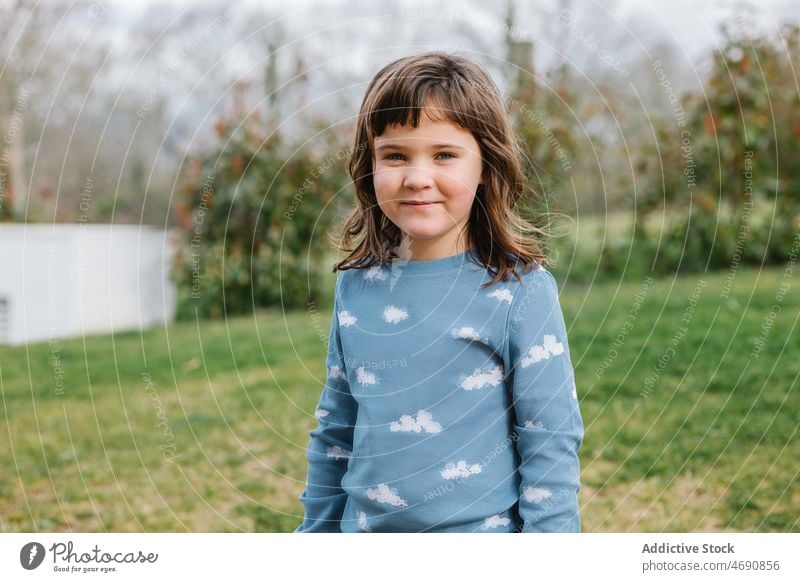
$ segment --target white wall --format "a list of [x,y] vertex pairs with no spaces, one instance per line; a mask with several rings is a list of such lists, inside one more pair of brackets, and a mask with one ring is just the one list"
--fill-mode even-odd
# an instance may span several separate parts
[[175,313],[176,291],[169,275],[177,243],[177,233],[153,227],[132,225],[32,224],[0,224],[0,300],[5,299],[7,312],[5,330],[0,316],[0,342],[13,345],[116,331],[144,328],[172,321]]

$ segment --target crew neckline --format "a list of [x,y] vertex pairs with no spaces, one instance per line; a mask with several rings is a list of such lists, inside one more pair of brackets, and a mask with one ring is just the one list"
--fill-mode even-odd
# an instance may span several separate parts
[[467,265],[472,263],[468,253],[475,250],[474,246],[460,253],[453,255],[436,259],[426,260],[396,260],[388,263],[388,266],[399,269],[408,274],[421,273],[431,274],[432,273],[450,271]]

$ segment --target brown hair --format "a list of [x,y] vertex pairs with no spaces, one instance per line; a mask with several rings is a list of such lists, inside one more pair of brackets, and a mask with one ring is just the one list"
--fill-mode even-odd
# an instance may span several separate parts
[[423,110],[434,119],[430,107],[435,106],[441,117],[471,131],[479,145],[483,161],[483,184],[478,187],[466,230],[468,248],[474,245],[478,260],[495,276],[484,287],[513,275],[521,281],[515,267],[531,268],[535,263],[549,265],[537,237],[542,231],[514,212],[527,187],[520,147],[507,115],[504,103],[490,76],[482,66],[465,57],[440,51],[433,51],[396,60],[383,67],[371,81],[362,102],[357,122],[354,148],[349,163],[349,171],[355,187],[358,205],[347,217],[334,244],[349,256],[333,266],[333,271],[368,267],[398,258],[394,251],[402,241],[402,231],[385,216],[377,202],[373,181],[374,138],[380,136],[388,125],[405,125],[409,122],[417,128]]

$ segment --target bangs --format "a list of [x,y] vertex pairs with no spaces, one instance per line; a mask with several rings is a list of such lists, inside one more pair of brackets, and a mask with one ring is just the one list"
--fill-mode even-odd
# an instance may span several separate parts
[[381,88],[368,115],[369,140],[371,144],[374,138],[381,135],[389,125],[410,125],[417,128],[423,113],[432,121],[450,121],[470,130],[474,126],[475,112],[471,111],[470,101],[465,94],[461,85],[452,77],[432,80],[429,76],[415,79],[391,79]]

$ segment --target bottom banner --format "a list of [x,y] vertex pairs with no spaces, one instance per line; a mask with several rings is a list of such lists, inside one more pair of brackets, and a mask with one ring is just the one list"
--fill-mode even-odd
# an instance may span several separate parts
[[327,581],[422,581],[460,577],[494,579],[503,576],[525,579],[552,577],[569,580],[586,579],[639,580],[800,581],[800,534],[530,534],[516,535],[448,534],[120,534],[56,533],[52,534],[3,534],[0,538],[0,580],[160,580],[187,575],[264,580],[277,579],[323,579]]

